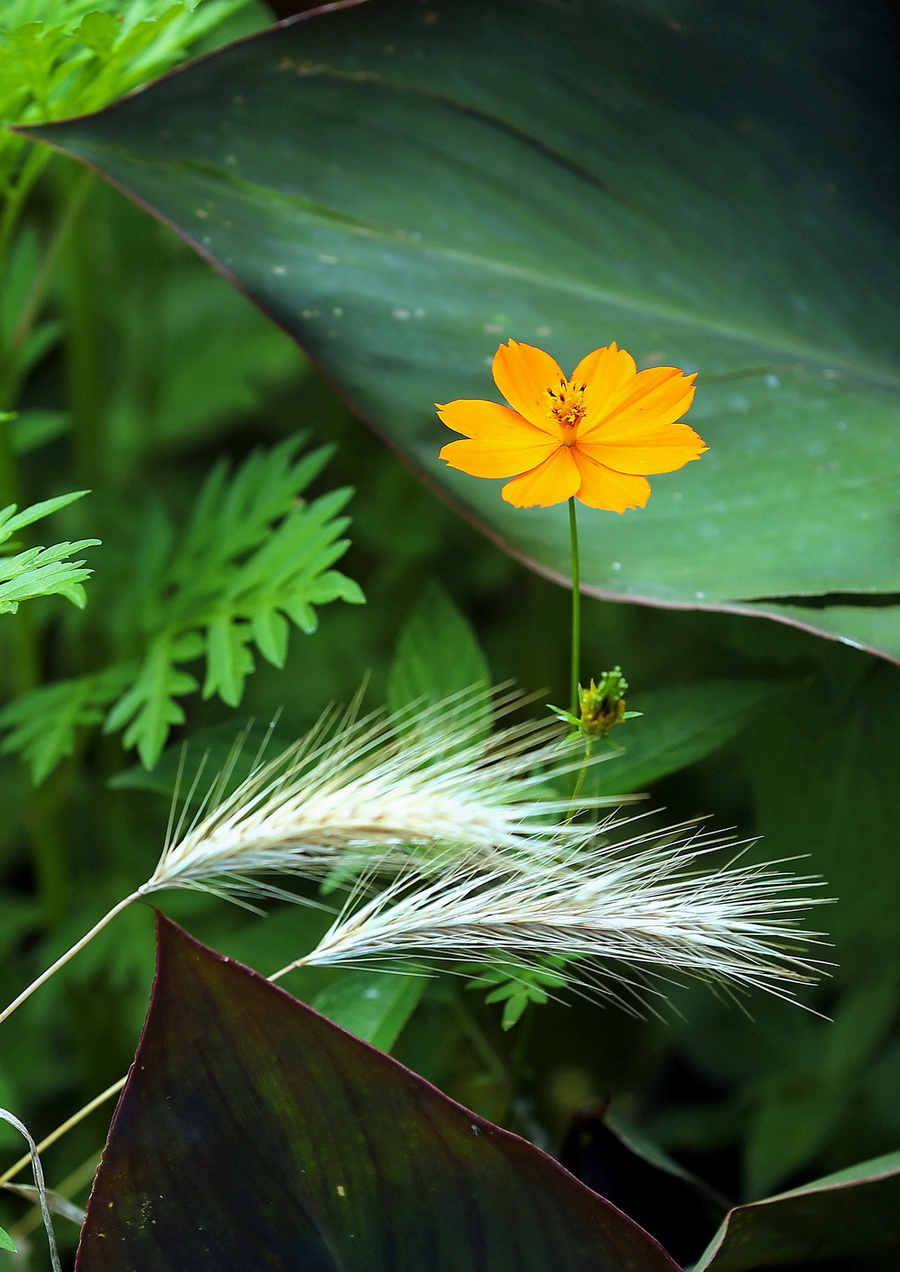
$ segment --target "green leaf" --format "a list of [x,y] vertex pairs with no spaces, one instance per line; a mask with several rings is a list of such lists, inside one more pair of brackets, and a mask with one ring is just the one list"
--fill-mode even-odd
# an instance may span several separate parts
[[74,753],[79,730],[101,722],[109,704],[121,694],[135,672],[134,666],[117,666],[102,672],[37,688],[0,709],[0,731],[5,733],[0,749],[5,753],[20,753],[28,764],[34,784],[42,782],[62,759]]
[[16,1252],[16,1247],[10,1236],[4,1229],[0,1228],[0,1248],[12,1252]]
[[457,971],[477,974],[468,982],[466,988],[477,989],[494,986],[486,996],[485,1001],[490,1004],[503,1003],[501,1026],[505,1031],[514,1027],[520,1020],[530,1004],[546,1004],[552,993],[567,986],[567,978],[563,970],[568,960],[561,956],[545,955],[537,965],[513,964],[510,960],[495,966],[488,965],[462,964]]
[[[4,542],[19,530],[41,519],[50,515],[85,495],[88,491],[76,491],[38,502],[18,512],[16,505],[10,505],[0,511],[0,542]],[[7,420],[13,417],[6,415]]]
[[17,454],[25,454],[65,434],[70,426],[70,417],[67,412],[51,410],[29,410],[18,413],[12,424],[11,435],[12,446]]
[[836,903],[828,909],[827,927],[837,953],[835,975],[846,983],[869,979],[872,970],[895,960],[900,943],[900,855],[897,851],[897,813],[893,797],[900,758],[900,744],[896,724],[900,710],[900,683],[893,668],[859,659],[859,676],[850,676],[851,667],[829,680],[823,679],[798,692],[779,712],[749,734],[752,776],[757,804],[757,822],[769,859],[787,858],[800,851],[810,854],[804,868],[823,876]]
[[867,981],[853,985],[832,1010],[834,1018],[823,1037],[818,1037],[803,1049],[794,1064],[766,1078],[753,1094],[759,1102],[751,1119],[744,1146],[744,1164],[747,1194],[753,1198],[765,1195],[817,1157],[845,1116],[865,1067],[873,1061],[889,1035],[896,1012],[898,969],[896,962],[875,970]]
[[[435,583],[429,583],[400,632],[388,679],[387,704],[392,712],[399,713],[415,704],[417,709],[450,698],[453,694],[481,685],[487,690],[492,682],[487,661],[472,627],[446,594]],[[487,697],[472,697],[465,708],[471,713],[472,741],[486,736],[490,726],[490,703]]]
[[246,678],[254,669],[254,661],[248,645],[254,634],[246,624],[236,624],[229,616],[213,620],[207,627],[206,640],[207,673],[203,688],[203,697],[208,698],[217,693],[228,706],[237,706],[241,699]]
[[[893,537],[900,450],[897,343],[900,255],[891,226],[898,174],[884,165],[894,143],[876,88],[895,71],[877,21],[861,16],[850,61],[814,4],[698,2],[683,21],[639,0],[585,0],[577,6],[522,0],[510,14],[469,0],[383,0],[331,8],[223,51],[89,119],[42,127],[31,134],[86,160],[170,223],[301,341],[363,414],[474,520],[530,565],[556,578],[569,575],[566,508],[514,510],[500,499],[497,484],[447,470],[436,454],[449,435],[435,418],[432,402],[495,396],[487,363],[507,336],[548,347],[567,370],[587,351],[614,338],[647,366],[663,363],[701,372],[691,422],[711,446],[701,462],[656,480],[647,510],[620,517],[582,510],[582,565],[589,591],[622,599],[769,615],[871,647],[900,660],[900,606],[887,603],[900,587]],[[855,70],[864,58],[871,93],[859,93]]]
[[400,1033],[419,1003],[428,984],[428,977],[412,973],[359,970],[341,974],[328,986],[317,994],[310,1005],[327,1018],[380,1050],[390,1052]]
[[[29,548],[9,557],[0,557],[0,614],[17,611],[20,601],[48,595],[62,595],[82,609],[87,601],[81,582],[93,573],[82,562],[67,559],[86,548],[99,545],[100,540],[86,539],[73,542],[64,542],[48,547]],[[15,504],[0,510],[0,543],[6,542],[18,531],[66,506],[87,492],[79,491],[42,501],[18,512]],[[0,423],[8,423],[13,417],[7,415]]]
[[875,1272],[895,1268],[900,1250],[896,1218],[900,1195],[900,1153],[892,1153],[841,1171],[789,1192],[732,1210],[694,1272],[759,1272],[763,1269],[815,1265],[824,1260],[849,1256],[859,1261],[853,1265]]
[[189,1267],[195,1272],[252,1266],[327,1272],[353,1268],[373,1272],[471,1272],[489,1268],[494,1272],[676,1272],[675,1266],[654,1240],[532,1146],[464,1109],[389,1058],[330,1023],[248,969],[201,946],[161,918],[157,980],[134,1067],[117,1111],[91,1196],[77,1263],[91,1272],[126,1272]]
[[662,777],[703,759],[739,733],[751,720],[771,707],[792,686],[773,682],[711,680],[688,685],[628,694],[628,705],[638,707],[643,714],[615,729],[614,739],[623,749],[589,770],[587,781],[590,794],[623,794],[642,789]]
[[141,568],[135,570],[121,606],[123,625],[131,624],[130,642],[142,651],[141,668],[136,681],[114,706],[104,726],[107,732],[126,727],[125,746],[136,746],[145,766],[153,767],[173,726],[185,720],[182,706],[175,700],[198,689],[196,677],[178,665],[206,657],[203,697],[219,696],[227,705],[238,706],[254,665],[253,646],[277,667],[284,664],[290,622],[308,634],[317,628],[315,607],[339,599],[355,604],[365,600],[359,586],[331,567],[345,552],[349,542],[341,536],[349,521],[338,514],[349,498],[349,490],[333,491],[307,503],[300,495],[328,460],[326,447],[296,459],[303,436],[295,436],[270,450],[253,452],[233,474],[225,463],[217,463],[197,496],[188,524],[179,532],[154,508],[140,527]]
[[194,632],[176,639],[166,634],[153,642],[134,682],[115,703],[104,721],[104,733],[125,727],[124,742],[126,747],[135,746],[145,767],[152,767],[162,750],[171,727],[185,722],[184,710],[174,699],[196,691],[198,684],[197,679],[175,666],[178,661],[192,661],[203,652],[203,642]]

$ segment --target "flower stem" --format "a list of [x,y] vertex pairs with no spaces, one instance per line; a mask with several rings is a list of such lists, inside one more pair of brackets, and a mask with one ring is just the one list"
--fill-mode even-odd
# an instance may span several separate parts
[[586,738],[585,743],[584,760],[581,768],[578,773],[575,785],[572,794],[572,801],[577,800],[581,793],[593,753],[594,743],[594,739]]
[[579,702],[578,697],[581,631],[580,563],[575,497],[568,499],[571,555],[572,598],[571,650],[570,693],[572,713],[577,716],[579,712]]

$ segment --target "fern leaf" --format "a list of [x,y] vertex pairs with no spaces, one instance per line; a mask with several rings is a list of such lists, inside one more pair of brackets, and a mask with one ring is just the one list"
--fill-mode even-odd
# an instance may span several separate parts
[[229,706],[238,706],[255,665],[255,651],[275,666],[284,666],[291,625],[311,633],[317,626],[315,607],[339,599],[356,603],[364,599],[358,586],[332,567],[349,545],[343,534],[349,520],[339,515],[351,492],[337,490],[306,503],[301,494],[330,457],[328,447],[297,458],[303,439],[297,436],[271,449],[253,453],[232,473],[224,462],[217,464],[202,487],[187,525],[169,534],[159,523],[149,538],[158,547],[144,556],[133,604],[125,607],[138,616],[134,630],[135,642],[141,645],[141,670],[134,685],[116,703],[104,724],[107,731],[125,727],[125,745],[136,745],[144,765],[151,768],[161,752],[171,727],[185,718],[177,699],[198,689],[198,679],[180,665],[204,657],[203,698],[217,696]]
[[[81,583],[93,572],[81,561],[68,559],[86,548],[99,545],[99,539],[86,539],[73,542],[64,542],[48,547],[34,547],[0,559],[0,614],[16,611],[21,601],[47,595],[61,594],[82,609],[85,603],[85,595]],[[0,543],[7,542],[16,532],[53,513],[87,493],[79,490],[36,503],[19,512],[15,503],[0,510]]]
[[28,765],[35,785],[41,783],[62,759],[74,753],[78,731],[101,721],[110,702],[119,696],[136,671],[134,666],[124,665],[32,690],[0,710],[0,730],[6,734],[0,747],[4,753],[20,753]]
[[252,653],[248,647],[253,638],[253,629],[246,624],[234,622],[226,615],[209,624],[207,630],[207,673],[203,688],[203,698],[209,698],[216,694],[229,706],[238,706],[242,696],[246,677],[253,672],[255,666]]
[[32,548],[7,558],[0,558],[0,613],[16,612],[20,601],[48,595],[61,594],[82,609],[86,598],[80,583],[93,572],[80,560],[73,561],[66,559],[86,548],[99,544],[98,540],[89,539],[72,542],[64,542],[48,548]]
[[117,701],[104,722],[104,732],[111,732],[126,725],[123,741],[126,747],[135,746],[145,767],[150,769],[159,757],[172,726],[183,723],[185,718],[183,708],[175,699],[197,690],[198,684],[196,678],[177,667],[178,662],[194,660],[203,650],[203,643],[195,632],[178,637],[164,632],[152,642],[134,683]]
[[[19,512],[15,504],[9,505],[0,511],[0,543],[4,542],[19,530],[59,510],[85,495],[87,491],[72,492],[33,504]],[[2,418],[8,419],[12,416],[6,415]]]

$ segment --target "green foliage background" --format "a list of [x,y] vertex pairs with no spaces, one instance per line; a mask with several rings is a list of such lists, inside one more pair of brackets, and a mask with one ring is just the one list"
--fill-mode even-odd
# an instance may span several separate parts
[[[55,501],[48,531],[19,517],[10,559],[32,569],[44,544],[61,545],[94,573],[70,572],[0,620],[3,678],[0,855],[0,994],[6,1000],[151,871],[162,844],[182,738],[190,758],[221,754],[244,723],[278,718],[278,736],[295,737],[329,701],[347,701],[367,678],[367,702],[396,704],[475,679],[481,668],[562,701],[566,694],[568,597],[462,521],[373,436],[288,338],[160,224],[73,163],[6,135],[6,217],[0,410],[17,414],[3,430],[0,507]],[[823,920],[834,943],[832,975],[806,997],[812,1013],[760,995],[738,1010],[698,987],[672,988],[673,1009],[643,1021],[581,1002],[534,1007],[507,1033],[498,1007],[451,978],[430,981],[413,1015],[411,999],[369,1034],[458,1100],[555,1150],[579,1107],[609,1096],[648,1136],[733,1200],[751,1200],[894,1149],[900,1141],[900,921],[896,802],[900,667],[863,651],[758,617],[585,600],[585,674],[622,663],[632,687],[628,705],[645,713],[621,735],[627,750],[600,775],[623,791],[647,786],[671,822],[704,813],[764,842],[750,851],[770,859],[801,856],[837,899]],[[39,1138],[128,1067],[143,1014],[153,961],[149,916],[136,907],[20,1011],[0,1047],[0,1104],[16,1110]],[[90,74],[89,51],[113,64],[111,20],[76,4],[58,27],[25,5],[5,43],[46,82],[42,96],[21,100],[21,64],[6,60],[0,96],[10,120],[59,117],[96,107],[214,39],[221,43],[268,19],[261,6],[209,2],[189,35],[179,5],[146,13],[109,83]],[[314,911],[275,907],[265,922],[198,895],[167,898],[166,910],[204,940],[268,973],[312,943],[324,920]],[[46,1155],[50,1180],[82,1199],[109,1120],[102,1110]],[[351,976],[311,970],[293,978],[292,991],[344,1020],[358,998]],[[870,38],[875,5],[855,23],[850,11],[842,56],[852,63],[854,38]],[[14,1133],[0,1123],[0,1147],[17,1155]],[[881,511],[896,517],[893,491]]]

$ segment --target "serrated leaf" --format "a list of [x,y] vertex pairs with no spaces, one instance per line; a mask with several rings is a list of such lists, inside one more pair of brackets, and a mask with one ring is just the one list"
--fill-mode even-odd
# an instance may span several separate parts
[[47,548],[28,549],[12,557],[0,558],[0,613],[15,611],[21,601],[42,596],[61,594],[82,609],[85,602],[85,594],[79,583],[93,573],[82,561],[73,561],[66,559],[86,548],[99,545],[99,540],[90,539],[70,543],[66,542]]
[[74,753],[78,730],[101,722],[109,703],[119,695],[134,673],[135,667],[123,666],[73,680],[63,681],[36,689],[11,702],[0,710],[0,730],[5,733],[1,748],[4,753],[20,753],[29,765],[32,779],[36,784],[42,782],[62,759]]
[[203,697],[208,698],[216,694],[228,705],[237,707],[242,697],[245,680],[254,670],[254,661],[248,645],[253,639],[252,629],[229,618],[221,618],[212,621],[206,628],[206,649],[207,673],[203,688]]
[[270,663],[279,668],[283,667],[287,654],[289,634],[289,625],[284,616],[276,610],[261,603],[249,612],[248,616],[252,625],[253,639],[262,654]]
[[340,535],[349,522],[338,514],[351,492],[339,489],[306,503],[300,494],[321,470],[331,453],[327,447],[296,458],[304,437],[296,436],[267,451],[255,451],[232,473],[223,461],[215,466],[197,496],[188,525],[179,534],[158,514],[139,536],[145,560],[134,575],[134,603],[122,605],[145,649],[138,681],[114,707],[104,726],[108,732],[126,726],[125,745],[137,745],[145,765],[154,764],[173,725],[184,721],[183,709],[174,699],[197,689],[197,678],[175,665],[203,657],[207,660],[202,692],[205,699],[217,695],[231,707],[241,703],[247,677],[254,671],[254,645],[271,663],[284,665],[290,621],[307,633],[316,630],[315,606],[339,599],[358,603],[364,597],[356,584],[331,568],[349,545]]
[[197,690],[198,684],[196,678],[176,667],[176,662],[193,660],[203,651],[203,642],[195,632],[178,638],[165,634],[152,643],[133,684],[118,700],[106,718],[103,732],[110,732],[125,726],[124,743],[126,747],[135,746],[145,767],[151,768],[159,757],[171,727],[184,722],[184,710],[174,699]]
[[4,542],[20,529],[50,515],[85,495],[88,491],[75,491],[35,503],[19,512],[16,505],[10,505],[0,511],[0,542]]
[[[97,546],[100,540],[85,539],[73,542],[64,542],[48,547],[29,548],[10,556],[0,556],[0,613],[15,612],[21,601],[41,596],[62,595],[80,608],[85,605],[85,593],[80,583],[93,573],[83,562],[67,559],[87,548]],[[15,503],[0,510],[0,544],[4,543],[20,530],[53,513],[82,497],[87,491],[77,491],[39,502],[18,512]],[[0,426],[9,427],[15,417],[6,412],[0,420]]]

